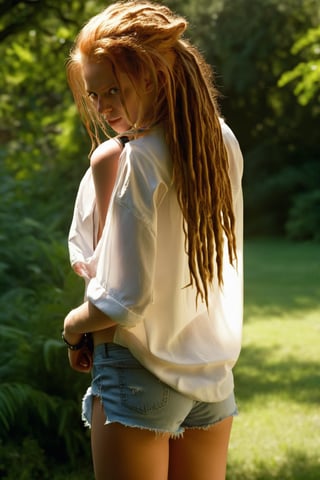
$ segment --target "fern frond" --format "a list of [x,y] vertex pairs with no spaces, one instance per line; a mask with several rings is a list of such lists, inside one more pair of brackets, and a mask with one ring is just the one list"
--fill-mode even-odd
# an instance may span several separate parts
[[55,410],[56,406],[56,399],[43,392],[36,389],[27,384],[19,383],[2,383],[0,387],[0,432],[3,434],[7,433],[14,424],[17,418],[21,417],[21,412],[25,412],[31,409],[35,412],[46,426],[48,423],[49,414]]

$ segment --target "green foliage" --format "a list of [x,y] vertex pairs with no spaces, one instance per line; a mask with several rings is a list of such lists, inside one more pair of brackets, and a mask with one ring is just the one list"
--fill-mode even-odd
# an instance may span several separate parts
[[89,145],[83,128],[80,124],[65,79],[64,64],[72,41],[81,24],[97,7],[97,2],[90,2],[73,1],[58,3],[44,0],[31,2],[17,1],[0,7],[1,44],[0,51],[2,60],[0,74],[1,83],[7,87],[0,92],[0,174],[2,180],[0,186],[1,203],[0,208],[0,284],[1,288],[0,303],[0,438],[1,442],[0,467],[0,478],[47,479],[53,463],[76,463],[80,455],[91,466],[88,438],[80,419],[81,397],[90,380],[88,376],[77,374],[70,369],[65,348],[60,339],[60,330],[67,312],[82,301],[83,284],[71,271],[68,260],[66,238],[78,182],[88,163],[87,156]]
[[290,211],[289,217],[286,225],[286,229],[289,237],[298,240],[312,239],[320,242],[320,236],[319,226],[320,220],[320,189],[305,192],[295,197],[293,205]]
[[209,8],[209,29],[201,25],[200,46],[215,69],[217,82],[223,94],[221,101],[223,113],[238,137],[245,157],[245,171],[244,182],[246,231],[247,235],[276,234],[286,234],[285,226],[289,218],[294,199],[300,193],[296,176],[290,173],[304,164],[313,163],[315,158],[319,158],[318,125],[320,112],[316,102],[308,109],[297,103],[290,89],[279,88],[278,81],[283,72],[291,70],[297,63],[304,60],[305,51],[291,52],[291,47],[305,32],[318,26],[320,18],[319,4],[317,0],[258,0],[254,2],[247,0],[226,0],[215,4],[219,7],[214,14]]
[[[315,28],[309,28],[306,33],[297,39],[291,48],[291,52],[294,57],[301,58],[292,70],[287,71],[282,74],[278,82],[279,87],[284,87],[294,82],[294,93],[302,106],[308,106],[310,110],[319,114],[320,110],[319,104],[320,96],[320,27]],[[301,174],[302,180],[302,188],[297,191],[292,201],[285,226],[288,237],[298,240],[311,239],[320,241],[320,191],[319,187],[320,173],[319,161],[310,161],[305,165],[303,165]]]
[[45,425],[48,423],[49,412],[54,410],[55,406],[54,399],[41,391],[37,391],[27,384],[19,383],[6,383],[2,382],[0,393],[0,424],[2,435],[10,430],[10,426],[14,423],[15,419],[20,417],[20,411],[27,408],[31,408],[37,415]]
[[306,105],[316,98],[320,99],[319,95],[320,91],[319,83],[320,75],[320,27],[316,28],[310,28],[305,35],[295,42],[291,50],[292,54],[296,55],[302,52],[306,60],[300,62],[290,71],[285,72],[280,78],[278,83],[280,87],[282,87],[293,81],[298,80],[295,85],[294,92],[302,106]]
[[44,452],[38,444],[36,440],[27,437],[23,440],[22,445],[15,445],[10,442],[5,445],[0,444],[0,475],[3,480],[46,480],[52,478],[48,471]]

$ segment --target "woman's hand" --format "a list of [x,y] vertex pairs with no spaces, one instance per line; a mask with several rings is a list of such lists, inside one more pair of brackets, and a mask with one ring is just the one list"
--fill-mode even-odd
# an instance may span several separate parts
[[[74,370],[86,373],[91,371],[93,361],[92,350],[93,352],[92,338],[89,332],[97,332],[117,325],[106,315],[89,302],[86,302],[78,307],[70,311],[65,318],[64,323],[64,330],[63,335],[64,339],[69,346],[68,351],[68,356],[70,365]],[[72,346],[79,345],[80,348],[73,349]]]
[[68,355],[69,361],[71,368],[79,372],[85,373],[89,373],[91,370],[93,362],[93,357],[91,351],[86,344],[81,349],[77,350],[72,350],[68,349]]
[[[71,345],[75,346],[84,342],[80,349],[76,349],[68,348],[68,357],[71,368],[79,372],[86,373],[90,372],[92,365],[93,361],[92,354],[92,349],[88,346],[84,333],[76,332],[74,326],[77,322],[77,314],[79,311],[83,312],[87,311],[85,307],[82,306],[77,309],[70,311],[66,317],[64,323],[64,330],[63,337],[67,345]],[[85,317],[87,315],[81,315]]]

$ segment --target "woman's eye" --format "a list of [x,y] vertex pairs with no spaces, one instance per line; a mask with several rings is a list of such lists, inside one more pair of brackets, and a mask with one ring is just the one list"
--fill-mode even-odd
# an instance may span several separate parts
[[[119,94],[119,88],[115,87],[112,87],[103,94],[103,96],[107,97],[109,96],[113,96]],[[96,101],[98,98],[98,94],[94,92],[88,92],[88,96],[92,101]]]
[[91,100],[95,100],[97,97],[97,95],[93,92],[88,92],[88,96]]
[[115,95],[119,93],[119,89],[117,87],[113,87],[109,89],[109,94],[111,95]]

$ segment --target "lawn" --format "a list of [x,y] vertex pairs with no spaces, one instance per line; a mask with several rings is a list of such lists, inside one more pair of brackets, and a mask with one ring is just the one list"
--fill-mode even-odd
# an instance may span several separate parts
[[276,240],[262,241],[247,241],[245,248],[245,309],[243,349],[235,371],[236,392],[240,414],[234,421],[229,454],[228,480],[320,480],[320,282],[320,245],[310,244],[297,244]]

